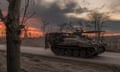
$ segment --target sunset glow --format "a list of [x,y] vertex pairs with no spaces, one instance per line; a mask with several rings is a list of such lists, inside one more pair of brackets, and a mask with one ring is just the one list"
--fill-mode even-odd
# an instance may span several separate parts
[[[29,26],[28,26],[26,27],[25,27],[27,32],[27,36],[30,38],[35,38],[43,36],[43,32],[38,28],[33,27]],[[5,30],[6,28],[4,24],[2,23],[4,22],[0,22],[0,37],[5,37],[6,35],[6,31]],[[24,37],[25,33],[25,31],[22,31],[22,33],[21,37]]]
[[120,20],[120,14],[112,14],[110,18],[112,19],[110,20]]
[[[120,36],[120,33],[105,33],[101,35],[105,37],[110,36]],[[88,36],[90,36],[93,37],[97,35],[94,33],[89,34],[85,33],[82,35]]]

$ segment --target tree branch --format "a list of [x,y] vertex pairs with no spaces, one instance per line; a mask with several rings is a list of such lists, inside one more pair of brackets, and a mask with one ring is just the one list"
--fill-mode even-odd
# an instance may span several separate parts
[[29,1],[31,0],[27,0],[26,3],[27,3],[25,7],[24,13],[22,21],[21,25],[22,23],[23,25],[25,18],[29,5]]
[[4,17],[2,13],[2,10],[0,8],[0,17],[1,21],[4,21]]
[[28,18],[24,19],[23,24],[24,22],[24,25],[28,24],[26,23],[29,19],[35,15],[35,12],[33,12]]
[[10,3],[12,0],[6,0]]

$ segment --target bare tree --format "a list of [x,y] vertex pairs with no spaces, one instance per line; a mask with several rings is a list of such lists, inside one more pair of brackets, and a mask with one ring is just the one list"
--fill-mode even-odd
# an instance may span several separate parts
[[[77,31],[82,32],[83,30],[83,24],[81,20],[76,23],[76,27],[73,26],[74,30]],[[73,23],[73,25],[74,25],[74,24]]]
[[66,33],[68,29],[68,31],[72,31],[74,29],[71,23],[71,22],[67,23],[64,23],[57,25],[59,28],[59,32],[63,32],[66,31]]
[[88,16],[90,20],[90,24],[93,24],[94,25],[94,29],[95,31],[99,31],[102,30],[102,29],[104,25],[103,24],[108,21],[109,17],[110,16],[106,13],[101,13],[97,11],[91,11],[88,15]]
[[43,19],[42,20],[42,30],[45,36],[46,32],[46,29],[47,27],[50,23]]
[[7,72],[20,72],[20,52],[21,38],[20,39],[21,29],[24,27],[18,23],[21,23],[19,22],[20,14],[20,8],[21,0],[7,0],[9,3],[8,9],[8,13],[6,17],[4,17],[0,9],[0,16],[1,20],[5,23],[6,28],[6,32],[7,46]]
[[68,23],[63,23],[59,25],[58,24],[59,30],[59,32],[62,32],[64,28],[67,24]]
[[[109,17],[108,13],[101,13],[97,11],[92,11],[88,14],[90,21],[89,25],[90,24],[94,26],[94,30],[97,31],[102,31],[103,29],[102,28],[104,27],[104,23],[108,21]],[[97,35],[97,39],[100,40],[101,32],[98,32]]]
[[59,27],[59,31],[62,32],[65,30],[72,31],[70,32],[82,31],[83,30],[82,25],[82,24],[79,20],[79,23],[73,22],[69,21],[71,22],[65,23],[58,25]]
[[2,13],[1,8],[0,11],[0,18],[3,23],[4,21],[4,23],[6,27],[6,32],[7,48],[7,72],[20,72],[20,51],[21,39],[20,37],[22,29],[24,29],[25,25],[23,24],[26,20],[25,19],[26,11],[28,10],[26,10],[29,4],[29,0],[27,1],[27,5],[25,7],[25,12],[23,17],[22,24],[20,22],[20,10],[21,0],[7,0],[9,4],[8,7],[8,12],[7,16],[4,16]]
[[[23,17],[21,22],[22,23],[20,24],[25,26],[23,30],[24,30],[24,38],[28,38],[28,34],[27,31],[28,33],[28,28],[30,27],[27,26],[31,17],[32,17],[36,14],[35,11],[33,11],[29,12],[28,10],[30,5],[33,7],[34,5],[34,1],[32,0],[25,0],[25,5],[23,9],[24,9],[23,12],[23,16],[21,17]],[[31,2],[33,4],[30,4]]]
[[25,25],[24,30],[24,38],[28,38],[28,29],[29,27]]

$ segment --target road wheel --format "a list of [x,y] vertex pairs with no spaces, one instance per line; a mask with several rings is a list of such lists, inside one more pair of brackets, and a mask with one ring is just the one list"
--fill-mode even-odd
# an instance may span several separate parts
[[65,51],[65,55],[68,56],[72,56],[72,50],[70,49],[66,49]]
[[73,50],[73,56],[78,57],[80,52],[78,49],[74,49],[76,50]]
[[88,48],[87,51],[87,56],[89,57],[93,57],[95,55],[95,51],[96,52],[94,48]]
[[57,55],[59,55],[59,52],[57,48],[53,47],[51,47],[52,52]]
[[84,50],[80,50],[80,57],[85,58],[86,56],[86,51]]
[[98,56],[98,53],[95,53],[94,55],[95,57]]
[[63,56],[64,54],[65,56],[65,50],[61,48],[59,48],[58,51],[59,55]]

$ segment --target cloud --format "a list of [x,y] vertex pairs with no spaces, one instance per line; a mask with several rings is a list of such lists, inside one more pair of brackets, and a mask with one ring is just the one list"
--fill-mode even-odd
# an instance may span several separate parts
[[[32,0],[30,1],[34,1],[34,2],[30,4],[29,11],[27,14],[31,14],[31,12],[35,11],[36,13],[36,15],[34,15],[34,18],[40,19],[42,18],[46,20],[52,24],[62,24],[63,22],[67,22],[69,19],[65,14],[74,13],[81,13],[79,14],[85,13],[89,11],[91,7],[97,7],[101,6],[105,4],[106,9],[105,7],[103,10],[107,9],[111,9],[108,11],[112,11],[120,13],[120,0],[99,0],[101,1],[95,0],[82,0],[84,1],[80,0]],[[0,7],[2,7],[2,10],[7,11],[8,4],[9,3],[5,1],[7,0],[0,0]],[[31,24],[32,25],[38,27],[42,26],[40,25],[40,21],[37,22],[39,23]],[[24,0],[21,1],[23,1],[22,3],[21,14],[23,11],[23,9],[25,5]],[[79,18],[74,18],[76,17],[72,18],[71,19],[72,20],[82,20]],[[87,2],[82,2],[85,1]],[[101,8],[100,10],[102,10]]]
[[[74,12],[78,13],[82,13],[88,11],[87,8],[83,7],[80,6],[78,1],[76,0],[29,0],[33,3],[30,3],[30,6],[27,14],[29,14],[29,15],[33,12],[35,11],[36,12],[36,16],[35,14],[34,17],[41,18],[41,17],[48,21],[49,22],[55,24],[60,24],[64,22],[68,21],[68,17],[64,14],[69,13],[76,13]],[[0,7],[4,7],[2,8],[4,11],[7,10],[8,4],[9,3],[5,0],[0,0],[0,3],[3,5]],[[25,0],[22,0],[21,10],[21,14],[23,13],[25,4]]]
[[120,13],[120,0],[111,0],[108,6],[108,7],[112,12],[116,13]]
[[[36,5],[34,10],[37,12],[37,16],[44,18],[48,21],[55,24],[60,24],[64,22],[68,21],[68,17],[64,15],[67,13],[73,13],[77,12],[82,13],[88,11],[87,8],[84,7],[83,9],[81,6],[78,6],[77,2],[72,0],[53,0],[49,3],[47,0],[43,1],[45,0],[37,0],[35,1]],[[40,4],[43,3],[45,4]]]

